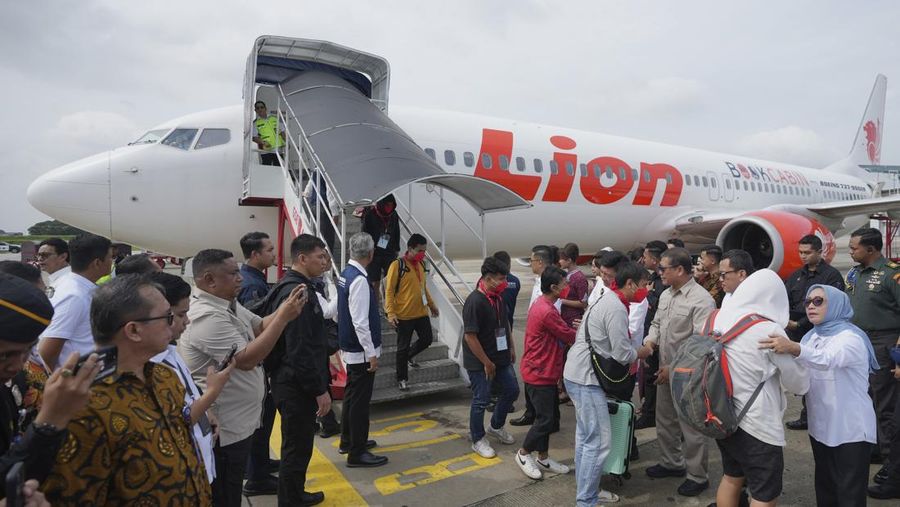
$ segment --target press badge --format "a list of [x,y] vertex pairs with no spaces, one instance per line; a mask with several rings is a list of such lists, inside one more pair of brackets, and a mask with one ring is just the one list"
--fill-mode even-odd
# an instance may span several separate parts
[[388,244],[390,240],[390,235],[388,234],[383,234],[379,239],[377,243],[377,247],[383,249],[387,249]]
[[496,342],[498,351],[503,351],[508,349],[508,346],[506,330],[507,329],[499,328],[496,331]]

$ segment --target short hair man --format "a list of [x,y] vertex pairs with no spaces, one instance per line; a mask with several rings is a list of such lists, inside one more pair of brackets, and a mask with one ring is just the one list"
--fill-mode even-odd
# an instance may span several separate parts
[[658,267],[663,283],[669,286],[660,297],[658,311],[654,317],[648,334],[644,341],[645,346],[658,350],[660,362],[656,383],[665,386],[657,390],[656,407],[656,425],[661,451],[660,463],[646,469],[647,475],[654,478],[671,477],[683,477],[687,472],[687,478],[678,489],[678,493],[684,496],[697,496],[708,488],[708,438],[689,426],[681,423],[677,416],[671,391],[668,387],[670,372],[670,364],[680,344],[690,336],[701,331],[707,319],[715,308],[715,304],[710,294],[694,281],[690,252],[682,248],[672,248],[663,253]]
[[[488,257],[483,262],[477,290],[471,292],[464,303],[463,312],[464,335],[463,350],[463,365],[466,369],[472,386],[473,396],[469,424],[473,450],[484,458],[491,458],[497,455],[486,438],[488,433],[508,445],[514,443],[515,439],[504,428],[509,409],[518,396],[519,390],[513,368],[515,350],[501,295],[506,286],[507,265],[492,257]],[[484,413],[491,400],[490,391],[492,382],[499,383],[502,390],[495,407],[489,428],[485,432],[484,423]]]
[[755,270],[752,258],[748,252],[738,249],[733,249],[724,253],[722,259],[719,263],[719,278],[722,289],[725,293],[723,300],[723,304],[744,280],[746,280]]
[[47,483],[46,495],[54,505],[74,505],[86,499],[97,505],[153,504],[160,505],[179,503],[206,505],[211,503],[210,485],[202,462],[198,457],[189,422],[185,418],[184,390],[175,372],[167,367],[150,362],[150,358],[165,350],[171,339],[174,316],[158,285],[140,275],[126,275],[112,280],[98,289],[94,295],[90,310],[94,337],[98,346],[115,346],[118,352],[116,373],[94,385],[90,405],[68,424],[69,444],[61,453]]
[[127,255],[126,257],[119,261],[115,268],[116,276],[121,276],[129,274],[149,274],[162,271],[162,268],[146,253]]
[[685,247],[685,243],[680,239],[676,238],[670,238],[667,242],[667,248],[683,248]]
[[255,301],[265,297],[269,291],[269,286],[264,271],[274,265],[276,261],[275,247],[268,234],[263,232],[251,232],[244,235],[239,241],[244,260],[240,268],[242,279],[240,292],[237,299],[243,306]]
[[510,267],[510,271],[507,276],[507,286],[502,295],[507,311],[507,316],[510,323],[510,328],[513,328],[514,322],[514,316],[518,297],[521,287],[521,282],[519,278],[511,272],[511,258],[508,252],[500,250],[494,253],[493,256]]
[[580,253],[578,245],[574,243],[567,243],[559,252],[559,266],[567,272],[567,288],[558,299],[561,305],[560,313],[564,321],[570,325],[577,319],[582,317],[587,306],[588,295],[588,281],[586,277],[578,267],[577,262]]
[[56,316],[41,336],[38,351],[45,366],[51,371],[57,368],[61,361],[74,352],[85,355],[94,350],[94,338],[91,331],[90,312],[91,298],[97,287],[95,282],[103,276],[109,274],[112,266],[112,243],[106,238],[91,234],[84,234],[76,237],[68,244],[71,261],[71,273],[57,280],[51,299]]
[[[648,306],[644,324],[644,337],[648,334],[659,304],[660,296],[667,287],[664,282],[658,270],[662,255],[668,248],[665,242],[655,240],[647,243],[643,250],[641,263],[650,274],[647,286],[648,291],[646,298]],[[643,372],[642,401],[641,415],[635,422],[635,429],[641,429],[655,426],[656,395],[657,391],[656,376],[659,366],[659,353],[655,350],[645,361],[645,367]]]
[[[385,312],[388,319],[397,329],[396,378],[400,391],[408,391],[408,369],[411,366],[417,369],[420,365],[413,360],[415,356],[429,347],[433,341],[432,323],[428,316],[437,317],[439,312],[428,291],[425,269],[425,258],[427,246],[426,237],[414,232],[407,242],[407,250],[402,258],[398,258],[390,265],[385,281]],[[411,345],[413,331],[418,335],[415,344]]]
[[371,235],[365,231],[352,235],[349,242],[351,259],[338,280],[338,329],[340,346],[348,377],[342,411],[340,447],[348,453],[347,467],[377,467],[388,463],[388,457],[375,455],[368,450],[377,444],[368,438],[370,405],[378,362],[382,349],[380,312],[374,288],[367,283],[366,268],[373,259],[375,245]]
[[[900,431],[892,419],[894,407],[900,402],[900,387],[890,371],[894,364],[890,357],[890,349],[900,341],[900,265],[884,258],[882,254],[883,241],[879,229],[864,227],[852,232],[849,243],[851,258],[859,264],[852,267],[847,276],[847,290],[854,313],[852,322],[865,331],[873,346],[880,369],[870,376],[870,392],[873,398],[878,426],[878,443],[875,460],[889,454],[891,441]],[[879,473],[887,471],[883,468]]]
[[[807,332],[814,328],[807,317],[804,302],[810,286],[815,284],[830,285],[844,292],[845,286],[841,273],[822,259],[822,241],[818,236],[811,234],[801,238],[798,243],[798,253],[803,266],[787,277],[784,282],[787,292],[789,304],[789,321],[785,329],[787,335],[792,341],[799,342]],[[799,419],[787,422],[786,426],[790,429],[797,430],[806,430],[808,426],[805,397]]]
[[7,273],[27,281],[42,291],[46,291],[46,286],[43,281],[40,269],[31,264],[19,261],[8,260],[0,261],[0,273]]
[[202,250],[194,257],[192,265],[196,288],[192,296],[188,316],[190,321],[178,345],[179,351],[190,369],[195,382],[205,390],[208,367],[221,364],[233,349],[237,351],[234,357],[235,369],[212,408],[213,413],[219,422],[219,437],[214,450],[216,465],[216,478],[213,484],[213,501],[216,506],[240,506],[242,499],[242,485],[253,433],[259,426],[265,388],[263,368],[259,365],[271,351],[288,322],[297,317],[302,309],[306,295],[301,295],[299,289],[270,315],[262,319],[245,308],[236,301],[241,281],[239,268],[231,252],[217,249]]
[[259,100],[254,103],[254,110],[257,116],[253,123],[253,132],[252,141],[257,144],[259,150],[261,150],[260,159],[262,165],[271,165],[275,166],[279,165],[276,153],[284,146],[285,138],[284,130],[279,131],[279,124],[277,116],[269,114],[266,104],[263,101]]
[[716,303],[716,307],[720,308],[725,294],[720,284],[719,277],[719,264],[723,255],[722,249],[717,245],[707,245],[701,248],[698,258],[697,263],[694,268],[694,276],[696,281],[708,291]]
[[51,287],[55,286],[56,281],[63,276],[71,272],[71,268],[69,262],[69,248],[67,242],[59,238],[54,237],[43,240],[39,243],[36,258],[42,270],[48,273],[48,282]]

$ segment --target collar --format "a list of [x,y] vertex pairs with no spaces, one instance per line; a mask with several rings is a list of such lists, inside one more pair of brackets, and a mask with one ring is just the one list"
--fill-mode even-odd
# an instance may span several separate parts
[[96,284],[80,274],[75,272],[71,272],[72,278],[75,282],[77,284],[81,287],[86,289],[93,290],[97,288]]
[[246,263],[242,263],[240,267],[241,272],[256,277],[264,279],[265,275],[262,271],[255,267]]
[[693,277],[690,277],[686,283],[676,290],[673,289],[673,295],[679,293],[686,293],[690,291],[694,287],[698,286]]
[[48,275],[48,279],[51,284],[55,283],[59,279],[63,276],[71,273],[71,266],[68,265],[53,273]]
[[349,260],[348,264],[353,266],[360,270],[361,272],[366,273],[367,271],[365,267],[360,264],[357,260],[353,259]]
[[224,311],[229,311],[233,313],[236,311],[236,300],[229,301],[211,294],[206,291],[195,287],[193,295],[199,300],[210,304]]
[[153,380],[154,369],[156,365],[153,361],[149,361],[144,364],[143,370],[144,376],[143,381],[137,377],[133,372],[118,372],[102,380],[100,384],[111,385],[116,384],[125,380],[129,380],[137,382],[143,385],[153,385]]
[[876,259],[873,263],[866,267],[862,267],[861,263],[859,268],[863,271],[870,269],[876,270],[880,270],[884,268],[887,263],[887,259],[883,255]]

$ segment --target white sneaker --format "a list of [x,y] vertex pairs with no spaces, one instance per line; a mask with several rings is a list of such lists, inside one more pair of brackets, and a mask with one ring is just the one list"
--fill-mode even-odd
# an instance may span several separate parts
[[400,380],[398,383],[398,387],[400,391],[408,391],[409,389],[407,380]]
[[515,461],[524,474],[528,477],[535,480],[542,479],[542,472],[536,464],[534,458],[531,454],[523,455],[517,451],[515,454]]
[[472,445],[472,449],[483,458],[492,458],[496,457],[496,453],[488,441],[484,436],[483,438],[476,442]]
[[616,503],[620,501],[620,499],[618,495],[607,490],[601,488],[599,495],[599,501],[602,503]]
[[495,429],[489,424],[486,429],[486,433],[495,437],[502,443],[508,445],[515,443],[515,438],[508,432],[503,428]]
[[541,470],[557,474],[567,474],[571,471],[569,467],[554,460],[548,457],[546,460],[536,460],[537,465],[539,466]]

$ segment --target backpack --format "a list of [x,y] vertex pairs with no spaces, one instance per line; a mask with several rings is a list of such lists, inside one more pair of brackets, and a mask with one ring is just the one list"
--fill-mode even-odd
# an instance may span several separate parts
[[[265,317],[274,312],[277,308],[272,308],[272,303],[277,300],[278,296],[285,287],[289,291],[299,284],[299,281],[283,279],[275,284],[266,296],[252,301],[245,305],[246,309],[261,317]],[[283,341],[279,338],[272,350],[263,361],[263,366],[267,372],[272,373],[276,371],[280,366],[285,350]]]
[[407,272],[411,271],[407,266],[403,257],[401,256],[396,259],[396,261],[398,264],[398,274],[394,290],[395,296],[399,292],[400,284],[402,276]]
[[708,319],[701,334],[692,335],[680,346],[671,364],[671,392],[679,420],[707,436],[718,439],[726,438],[737,431],[739,424],[762,390],[765,380],[760,383],[739,414],[734,410],[732,382],[726,351],[724,345],[756,324],[770,320],[758,314],[749,314],[743,317],[732,327],[719,337],[712,331],[718,309]]

